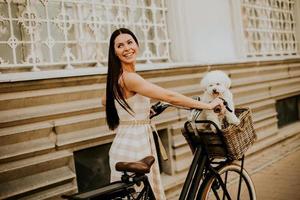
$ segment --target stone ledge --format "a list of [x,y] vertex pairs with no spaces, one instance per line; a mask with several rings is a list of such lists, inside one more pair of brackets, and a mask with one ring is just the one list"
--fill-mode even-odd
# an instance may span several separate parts
[[[216,61],[206,62],[194,62],[162,63],[140,64],[137,65],[137,71],[151,71],[171,69],[178,68],[183,68],[202,67],[207,69],[211,69],[218,68],[221,66],[229,67],[254,65],[255,66],[265,65],[280,64],[299,61],[300,57],[298,56],[288,56],[284,57],[277,57],[257,58],[253,58],[230,60],[215,62]],[[107,74],[107,67],[88,67],[86,68],[81,68],[69,70],[65,69],[59,70],[53,70],[33,72],[11,73],[0,73],[0,82],[13,82],[33,80],[49,79],[58,78],[80,76],[87,76],[92,75]]]

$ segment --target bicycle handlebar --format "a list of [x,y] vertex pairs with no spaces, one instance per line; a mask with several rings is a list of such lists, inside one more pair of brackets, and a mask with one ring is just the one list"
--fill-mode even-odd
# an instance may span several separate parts
[[[173,105],[168,103],[164,103],[160,101],[151,106],[150,120],[151,119],[156,116],[163,112],[163,111],[169,107],[175,107],[177,108],[191,110],[191,109],[186,108]],[[222,98],[219,98],[222,100],[225,107],[229,112],[233,112],[232,111],[228,106],[228,104],[226,100]],[[217,106],[213,109],[215,113],[220,113],[221,111],[221,106]],[[194,99],[200,101],[200,99],[199,97],[195,97]],[[196,109],[199,110],[203,110],[201,109]]]

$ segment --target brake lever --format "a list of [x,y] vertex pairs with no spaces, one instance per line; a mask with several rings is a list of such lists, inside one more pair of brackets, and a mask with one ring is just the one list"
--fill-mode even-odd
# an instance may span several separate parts
[[[156,116],[163,112],[164,110],[170,106],[172,106],[171,104],[165,103],[158,101],[160,102],[158,102],[151,106],[151,109],[149,118],[151,119]],[[229,107],[227,101],[224,99],[220,97],[219,97],[222,101],[223,99],[223,103],[225,107],[229,112],[233,112]],[[215,113],[220,113],[221,111],[221,106],[217,106],[213,109]],[[200,101],[200,97],[193,97],[193,99]],[[183,108],[181,109],[185,109],[187,108]],[[198,110],[201,111],[201,110],[202,109]],[[176,105],[175,107],[177,107]]]
[[158,102],[151,106],[150,116],[150,120],[151,119],[156,116],[163,112],[164,110],[170,106],[170,104],[164,103],[163,103],[159,101],[160,102]]

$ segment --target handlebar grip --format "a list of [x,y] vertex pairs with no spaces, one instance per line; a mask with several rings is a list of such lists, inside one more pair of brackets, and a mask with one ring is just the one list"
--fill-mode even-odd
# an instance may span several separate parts
[[153,112],[150,116],[150,120],[151,119],[156,116],[163,112],[164,110],[170,106],[170,105],[165,103],[159,102],[158,102],[152,106],[151,105],[151,109],[152,109],[154,113]]

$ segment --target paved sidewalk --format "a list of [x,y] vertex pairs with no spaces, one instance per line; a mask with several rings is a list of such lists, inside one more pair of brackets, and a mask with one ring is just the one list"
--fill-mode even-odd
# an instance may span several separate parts
[[287,140],[281,143],[268,148],[268,149],[247,158],[245,163],[245,167],[249,173],[254,183],[257,195],[257,200],[300,200],[300,134]]
[[256,190],[258,200],[300,200],[300,149],[297,150],[288,154],[283,158],[272,164],[264,168],[258,172],[252,175],[252,177]]

